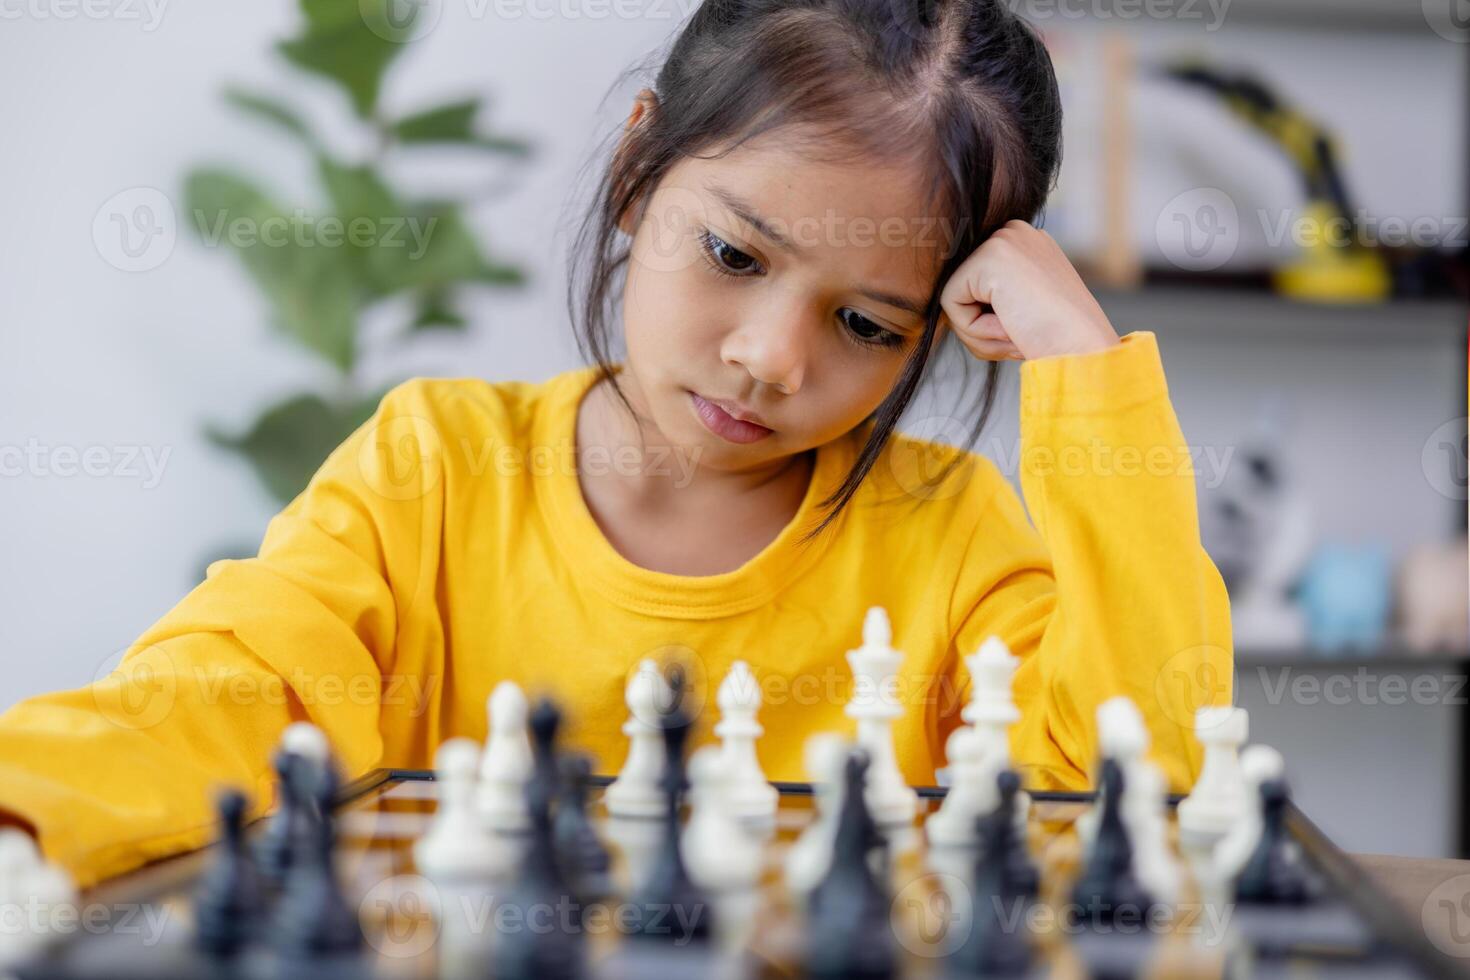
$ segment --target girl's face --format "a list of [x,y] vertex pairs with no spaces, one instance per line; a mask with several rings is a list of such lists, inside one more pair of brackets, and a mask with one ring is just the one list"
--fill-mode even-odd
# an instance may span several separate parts
[[623,311],[627,359],[621,378],[631,402],[670,444],[691,453],[702,467],[731,472],[758,469],[842,436],[869,415],[890,392],[923,327],[922,313],[940,258],[939,222],[921,217],[920,195],[903,171],[853,164],[817,164],[755,140],[720,159],[685,159],[674,165],[651,196],[636,229],[626,216],[623,230],[633,236]]

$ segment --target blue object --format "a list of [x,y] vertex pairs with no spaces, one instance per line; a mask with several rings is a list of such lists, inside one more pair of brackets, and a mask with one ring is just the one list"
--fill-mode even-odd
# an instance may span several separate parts
[[1299,598],[1305,615],[1308,640],[1315,649],[1330,655],[1348,650],[1371,651],[1381,648],[1389,615],[1392,592],[1391,564],[1385,545],[1373,544],[1357,547],[1334,543],[1321,546],[1306,566],[1300,583]]

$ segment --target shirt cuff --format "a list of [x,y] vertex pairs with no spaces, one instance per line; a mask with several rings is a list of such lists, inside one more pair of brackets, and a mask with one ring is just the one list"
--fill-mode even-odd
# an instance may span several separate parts
[[1021,383],[1020,400],[1022,415],[1060,416],[1112,414],[1168,395],[1155,332],[1139,330],[1121,336],[1118,344],[1100,351],[1052,356],[1024,361],[1020,369]]

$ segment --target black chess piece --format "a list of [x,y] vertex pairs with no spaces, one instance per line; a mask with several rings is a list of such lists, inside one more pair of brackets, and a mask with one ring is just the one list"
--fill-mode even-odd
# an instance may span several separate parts
[[611,863],[609,854],[588,817],[588,793],[591,770],[591,760],[583,754],[569,754],[563,758],[561,768],[561,795],[556,812],[553,830],[556,850],[563,875],[582,904],[607,897],[613,891],[610,873]]
[[682,705],[683,685],[678,674],[672,678],[673,697],[670,709],[660,718],[665,749],[665,764],[662,778],[665,800],[659,849],[648,875],[632,900],[638,911],[635,936],[679,944],[708,941],[712,931],[712,907],[708,898],[689,876],[680,851],[680,811],[682,796],[687,786],[685,758],[685,747],[692,722]]
[[865,778],[870,760],[861,751],[850,754],[844,772],[844,794],[835,834],[832,859],[826,875],[808,897],[806,972],[809,977],[848,980],[884,980],[897,974],[897,955],[891,923],[891,901],[873,870],[869,856],[884,843],[864,800]]
[[194,895],[195,941],[203,949],[212,954],[226,956],[233,954],[255,937],[263,910],[262,886],[257,869],[244,840],[245,816],[248,804],[244,794],[233,788],[221,792],[216,802],[221,824],[221,834],[212,864],[202,877]]
[[1125,921],[1137,925],[1143,924],[1155,901],[1133,874],[1133,847],[1121,815],[1121,804],[1126,779],[1116,760],[1104,759],[1102,773],[1102,811],[1092,849],[1084,871],[1074,887],[1071,914],[1074,918],[1087,918],[1095,925],[1110,925]]
[[299,756],[292,768],[292,791],[304,809],[296,821],[295,842],[274,919],[276,946],[283,955],[295,958],[348,954],[360,949],[364,939],[356,909],[347,902],[337,877],[334,862],[336,838],[332,806],[339,783],[331,760],[320,763]]
[[1290,840],[1285,828],[1285,809],[1289,799],[1289,790],[1284,780],[1274,779],[1261,783],[1260,790],[1262,829],[1260,839],[1236,881],[1236,895],[1238,902],[1254,904],[1305,904],[1316,898],[1319,892],[1318,883],[1304,864],[1299,852]]
[[499,980],[573,980],[586,974],[585,953],[578,904],[559,867],[554,842],[551,810],[556,791],[554,743],[561,712],[547,699],[540,700],[528,718],[536,764],[526,788],[530,835],[515,884],[505,903],[520,912],[518,927],[498,934],[493,953],[493,975]]
[[280,882],[289,867],[298,831],[298,821],[303,811],[294,788],[301,779],[294,773],[304,762],[299,756],[281,749],[273,755],[272,766],[276,774],[278,805],[257,842],[256,850],[258,866],[263,876],[271,882]]
[[1000,804],[994,811],[976,818],[979,843],[971,893],[971,931],[956,956],[964,975],[1012,977],[1025,975],[1031,968],[1032,950],[1021,926],[1026,920],[1026,912],[1039,891],[1039,875],[1014,824],[1015,801],[1020,788],[1020,777],[1010,769],[997,774]]

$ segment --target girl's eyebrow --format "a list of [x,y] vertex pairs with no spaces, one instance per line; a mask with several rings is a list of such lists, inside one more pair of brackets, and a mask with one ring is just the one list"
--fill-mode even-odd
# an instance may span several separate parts
[[[761,217],[753,206],[735,193],[713,181],[706,181],[704,185],[706,191],[716,198],[738,218],[752,226],[764,237],[787,252],[797,252],[797,247],[785,234]],[[856,291],[865,297],[922,318],[925,312],[925,304],[907,297],[867,287],[861,287]]]

